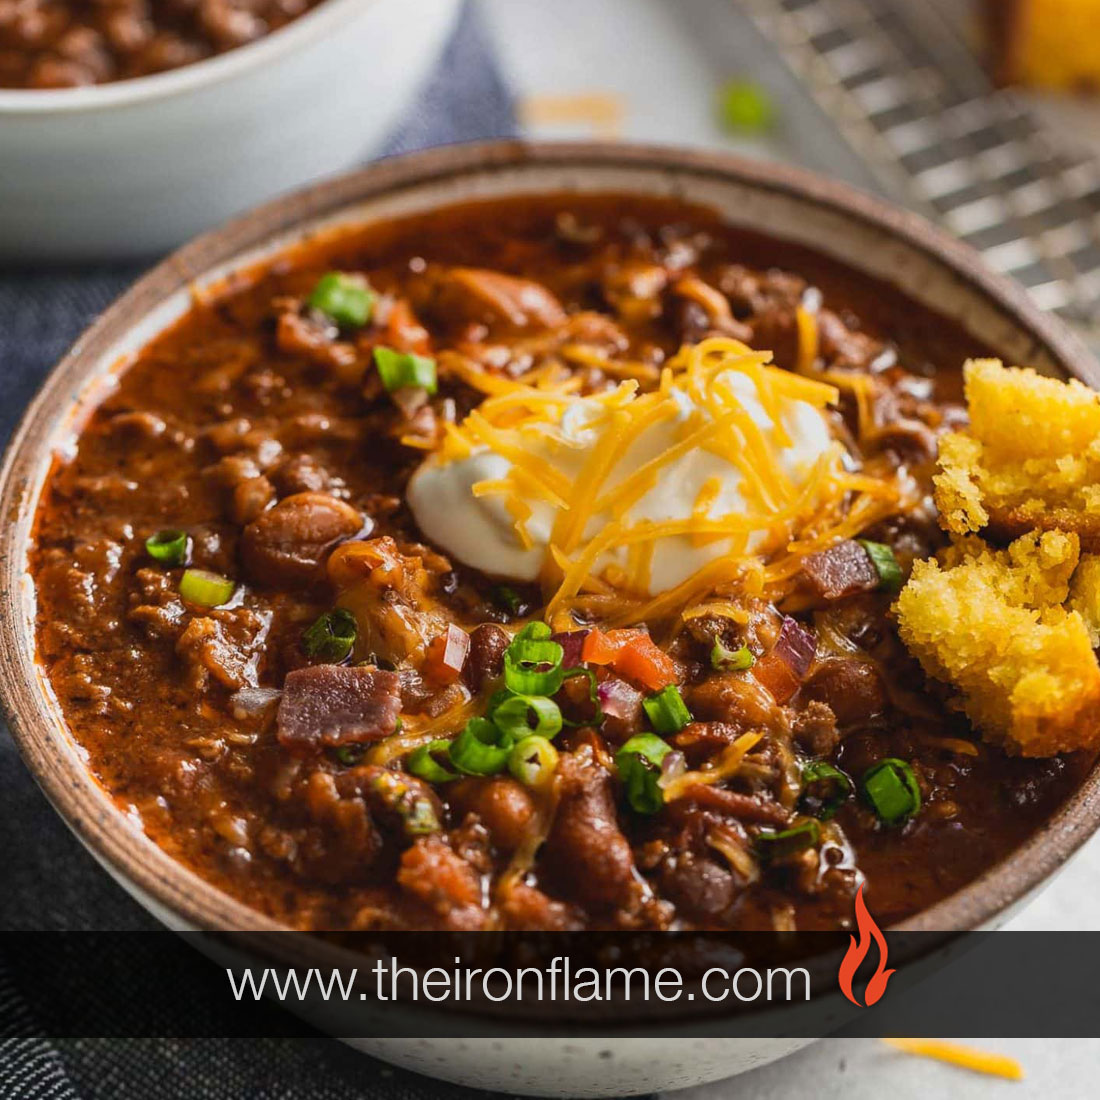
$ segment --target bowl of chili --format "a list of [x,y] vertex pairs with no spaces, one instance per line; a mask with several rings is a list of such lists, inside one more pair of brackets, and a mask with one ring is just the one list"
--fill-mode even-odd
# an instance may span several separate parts
[[[2,472],[0,566],[11,612],[0,623],[0,690],[16,741],[37,781],[78,836],[148,908],[177,927],[242,931],[350,927],[368,910],[391,927],[608,929],[694,927],[846,928],[856,885],[866,880],[882,925],[952,933],[995,925],[1058,870],[1100,822],[1100,779],[1088,753],[1034,762],[991,751],[930,694],[912,696],[912,665],[893,641],[889,608],[910,562],[938,546],[935,525],[917,510],[905,523],[890,508],[773,574],[782,607],[700,599],[674,572],[733,528],[685,526],[664,587],[647,591],[610,543],[598,582],[570,589],[571,561],[587,534],[546,524],[542,539],[567,548],[550,581],[518,555],[481,570],[495,547],[486,537],[470,552],[461,538],[481,517],[431,505],[430,481],[480,453],[463,433],[475,429],[534,479],[529,496],[599,511],[587,479],[564,485],[520,454],[514,411],[586,401],[576,450],[648,397],[646,425],[662,425],[693,400],[698,431],[704,394],[692,388],[710,364],[790,387],[808,404],[848,374],[875,378],[891,476],[929,477],[937,428],[957,422],[961,359],[988,353],[1095,384],[1100,373],[1072,334],[964,248],[913,216],[801,171],[679,149],[502,143],[417,153],[295,194],[197,239],[126,292],[52,372],[11,442]],[[686,1060],[658,1042],[623,1041],[616,1059],[550,1039],[526,1047],[522,1065],[479,1040],[458,1044],[443,1068],[421,1041],[363,1043],[384,1057],[462,1082],[509,1090],[598,1095],[690,1084],[737,1072],[798,1044],[702,1039]],[[817,342],[809,371],[798,371],[809,312]],[[858,387],[836,430],[860,433]],[[685,625],[670,638],[658,627],[670,607]],[[709,414],[752,433],[729,404]],[[795,776],[795,801],[779,796],[781,776]],[[751,356],[766,340],[778,367]]]

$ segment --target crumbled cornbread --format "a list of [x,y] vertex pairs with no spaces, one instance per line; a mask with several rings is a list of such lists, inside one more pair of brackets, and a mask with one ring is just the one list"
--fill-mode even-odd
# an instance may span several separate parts
[[1076,531],[1086,548],[1100,550],[1100,395],[1077,381],[1064,382],[1044,377],[1029,369],[1006,368],[997,360],[970,360],[963,369],[971,423],[967,430],[945,436],[940,442],[940,471],[934,479],[936,503],[943,526],[952,533],[965,534],[986,528],[1012,536],[1034,528]]
[[[929,675],[955,685],[962,693],[962,708],[987,739],[1028,757],[1100,746],[1100,671],[1090,635],[1100,624],[1100,559],[1086,556],[1079,567],[1079,539],[1073,532],[1030,532],[1003,550],[994,550],[974,536],[960,538],[938,558],[917,562],[895,605],[900,635]],[[1064,606],[1072,591],[1071,608]]]

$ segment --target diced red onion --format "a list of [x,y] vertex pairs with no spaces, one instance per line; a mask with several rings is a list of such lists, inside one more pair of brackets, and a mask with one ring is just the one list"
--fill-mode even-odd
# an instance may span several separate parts
[[678,751],[673,751],[666,754],[661,764],[661,772],[659,783],[663,788],[669,784],[685,772],[687,768],[687,763],[684,754]]
[[784,616],[777,642],[771,652],[785,663],[798,680],[802,680],[810,668],[816,653],[816,640],[813,634],[790,616]]
[[634,687],[622,680],[610,676],[599,683],[597,689],[597,695],[602,710],[605,715],[628,721],[636,716],[641,705],[642,695]]
[[578,631],[562,632],[551,634],[551,640],[561,645],[563,652],[562,667],[566,669],[580,665],[582,661],[581,655],[585,638],[591,633],[588,629]]
[[229,703],[234,716],[240,719],[255,717],[261,715],[281,698],[283,692],[279,689],[259,687],[248,687],[239,690],[229,697]]
[[460,673],[464,667],[470,648],[470,636],[463,630],[454,624],[449,624],[444,636],[445,640],[441,657],[441,664],[446,668],[456,673]]

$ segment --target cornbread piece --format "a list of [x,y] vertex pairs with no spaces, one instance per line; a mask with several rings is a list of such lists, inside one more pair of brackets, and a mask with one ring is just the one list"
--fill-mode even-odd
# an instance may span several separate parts
[[1083,555],[1072,579],[1068,604],[1068,609],[1077,611],[1084,621],[1094,648],[1100,647],[1100,557],[1093,555]]
[[[1079,540],[1075,534],[1051,531],[1024,535],[1004,550],[993,550],[974,536],[962,538],[934,559],[917,562],[895,605],[901,638],[931,676],[951,683],[962,692],[961,706],[988,740],[1027,757],[1100,747],[1100,673],[1088,625],[1079,610],[1064,607],[1079,560]],[[1097,598],[1097,559],[1086,559],[1080,586],[1073,584],[1074,598],[1087,608],[1095,630]]]
[[1034,528],[1076,531],[1086,549],[1100,550],[1100,395],[1075,380],[1064,382],[1039,375],[1031,369],[1006,368],[997,360],[969,360],[963,370],[971,424],[967,430],[947,435],[940,441],[939,472],[934,478],[935,500],[943,527],[960,535],[988,528],[1013,537]]
[[1001,83],[1015,83],[1066,90],[1088,91],[1100,88],[1100,41],[1096,33],[1100,20],[1100,0],[984,0],[985,18],[994,76]]

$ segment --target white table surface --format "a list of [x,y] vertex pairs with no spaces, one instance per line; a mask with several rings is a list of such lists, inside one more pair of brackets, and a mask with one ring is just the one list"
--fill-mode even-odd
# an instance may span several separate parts
[[[519,98],[609,94],[623,107],[619,138],[721,148],[808,165],[865,184],[846,152],[837,149],[781,66],[767,54],[727,0],[480,0],[496,42],[506,75]],[[1028,1077],[1021,1084],[996,1080],[896,1052],[871,1039],[827,1039],[773,1065],[726,1082],[677,1094],[678,1100],[784,1100],[795,1097],[854,1100],[926,1100],[950,1093],[954,1100],[1000,1096],[1068,1100],[1100,1095],[1100,1040],[973,1040],[975,1045],[1012,1054],[1022,1062]],[[1015,929],[1100,930],[1100,834],[1007,927]],[[722,132],[715,119],[714,98],[722,79],[747,76],[765,83],[780,105],[781,124],[767,140],[738,142]],[[578,123],[530,127],[530,136],[553,138],[595,137],[592,126]],[[714,33],[728,24],[728,37]]]

